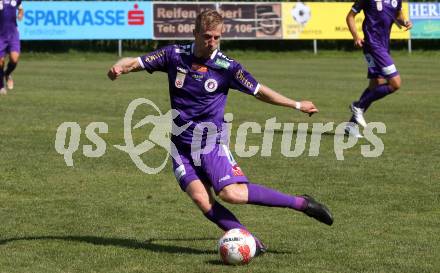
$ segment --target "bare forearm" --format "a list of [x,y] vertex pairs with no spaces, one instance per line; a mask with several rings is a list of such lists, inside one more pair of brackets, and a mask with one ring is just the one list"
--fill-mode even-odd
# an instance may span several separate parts
[[318,110],[315,106],[311,101],[296,101],[292,99],[286,97],[280,94],[266,86],[260,85],[256,98],[264,102],[280,106],[282,106],[296,109],[308,114],[311,115],[318,112]]
[[127,57],[128,58],[123,58],[118,61],[114,66],[114,67],[117,66],[121,68],[122,69],[122,73],[125,74],[132,72],[140,71],[142,68],[139,64],[137,58]]
[[296,101],[286,97],[278,93],[266,86],[262,85],[260,85],[260,87],[259,91],[256,96],[256,98],[264,102],[276,105],[288,107],[293,108],[295,108],[296,102]]
[[115,80],[120,77],[120,75],[142,70],[142,68],[137,59],[138,58],[122,58],[110,68],[107,74],[107,75],[111,80]]
[[346,22],[350,32],[354,40],[359,39],[359,37],[356,26],[355,21],[355,14],[351,11],[350,11],[346,18]]

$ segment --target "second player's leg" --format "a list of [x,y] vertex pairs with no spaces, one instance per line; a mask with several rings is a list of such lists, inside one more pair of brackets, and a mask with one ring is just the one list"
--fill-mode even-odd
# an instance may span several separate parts
[[14,87],[14,83],[11,75],[14,70],[16,69],[20,55],[20,53],[16,51],[12,51],[9,56],[9,61],[6,69],[4,73],[5,78],[8,89],[13,89]]
[[4,87],[4,67],[5,59],[4,57],[0,57],[0,95],[6,95],[7,93],[6,89]]

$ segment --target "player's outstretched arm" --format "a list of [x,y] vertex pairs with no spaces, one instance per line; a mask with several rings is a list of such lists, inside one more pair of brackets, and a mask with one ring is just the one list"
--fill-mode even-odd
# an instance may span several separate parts
[[318,110],[315,106],[311,101],[296,101],[286,97],[280,94],[266,86],[260,84],[260,87],[257,94],[256,93],[256,98],[264,102],[276,105],[288,107],[297,109],[301,111],[310,115],[318,112]]
[[137,58],[136,58],[126,57],[128,58],[123,58],[121,59],[110,68],[107,74],[108,78],[112,80],[116,80],[120,75],[143,70],[143,69],[140,65]]

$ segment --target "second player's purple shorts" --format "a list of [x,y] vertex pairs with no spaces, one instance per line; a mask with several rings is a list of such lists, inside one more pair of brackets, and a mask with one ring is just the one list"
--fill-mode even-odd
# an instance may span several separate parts
[[0,36],[0,57],[4,57],[7,54],[11,52],[16,52],[20,53],[20,39],[19,35],[18,30],[15,29],[15,31],[10,32]]
[[225,186],[236,183],[248,183],[248,179],[243,173],[233,157],[227,146],[222,144],[215,144],[214,148],[209,153],[200,155],[200,161],[196,164],[192,156],[190,151],[184,151],[183,149],[179,149],[179,154],[180,162],[177,162],[175,158],[173,158],[173,170],[176,178],[182,190],[185,191],[187,186],[194,180],[199,180],[212,186],[217,195]]
[[372,49],[364,48],[364,53],[368,66],[368,73],[367,77],[370,79],[382,77],[388,79],[393,77],[399,74],[389,53],[387,49]]

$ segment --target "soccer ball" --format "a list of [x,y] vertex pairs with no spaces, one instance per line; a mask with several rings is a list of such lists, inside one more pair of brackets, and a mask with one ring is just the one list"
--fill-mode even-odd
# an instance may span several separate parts
[[227,231],[219,240],[218,245],[218,249],[220,256],[222,260],[225,264],[236,265],[245,264],[249,263],[254,256],[256,251],[256,243],[254,237],[246,230],[237,228]]

